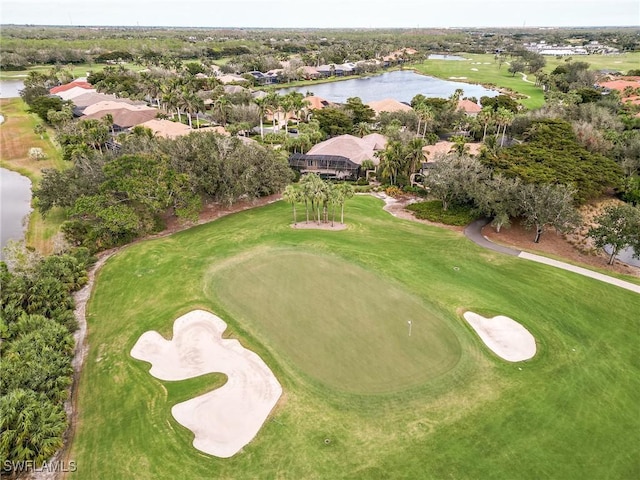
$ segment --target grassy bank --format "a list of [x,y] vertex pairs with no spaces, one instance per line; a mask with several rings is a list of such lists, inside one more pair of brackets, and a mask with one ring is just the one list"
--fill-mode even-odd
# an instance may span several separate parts
[[[80,382],[78,426],[69,457],[79,468],[70,478],[91,479],[103,476],[144,479],[188,478],[522,478],[634,478],[640,461],[634,442],[640,419],[636,413],[640,395],[640,365],[635,360],[639,295],[594,280],[481,249],[458,233],[398,219],[383,211],[380,200],[362,195],[347,202],[346,231],[292,230],[290,207],[283,202],[237,214],[166,237],[129,246],[108,261],[99,274],[88,309],[88,354]],[[195,308],[209,309],[230,324],[225,336],[236,339],[262,357],[283,386],[284,396],[255,439],[232,459],[206,456],[191,446],[192,434],[175,422],[169,411],[176,402],[207,391],[207,381],[163,382],[148,374],[149,364],[131,359],[129,352],[143,331],[156,330],[169,339],[174,319]],[[524,325],[536,337],[538,352],[532,360],[515,365],[501,360],[489,351],[460,317],[466,308],[486,316],[507,315]],[[413,336],[407,336],[407,314],[413,318]],[[441,356],[412,344],[440,348]],[[438,371],[438,358],[453,360]],[[379,376],[369,363],[384,367]],[[215,376],[208,389],[220,384]],[[386,389],[375,383],[385,379]]]
[[[33,132],[37,124],[42,123],[40,119],[27,111],[27,106],[19,97],[9,99],[0,99],[0,112],[4,117],[5,121],[0,126],[0,167],[15,171],[29,178],[34,186],[38,184],[42,175],[42,169],[49,168],[64,169],[65,165],[58,150],[52,140],[53,131],[49,130],[41,136]],[[47,254],[53,250],[53,239],[64,219],[61,211],[55,211],[44,219],[37,211],[33,211],[29,219],[29,224],[26,236],[26,243],[42,253]],[[29,158],[29,150],[33,147],[41,148],[48,157],[43,160],[34,160]]]

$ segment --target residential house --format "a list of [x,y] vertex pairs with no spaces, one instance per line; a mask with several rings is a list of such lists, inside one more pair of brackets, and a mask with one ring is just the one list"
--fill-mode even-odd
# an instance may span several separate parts
[[396,100],[388,98],[386,99],[368,102],[367,105],[375,111],[376,115],[378,115],[383,112],[404,112],[413,111],[411,106]]
[[289,165],[301,173],[316,173],[325,178],[348,179],[356,179],[360,173],[362,163],[366,160],[370,160],[376,165],[380,163],[376,153],[386,147],[387,138],[379,134],[372,134],[361,138],[350,135],[343,135],[331,138],[314,146],[305,154],[293,154],[289,159]]
[[457,110],[462,111],[468,116],[474,117],[478,115],[478,113],[483,109],[480,105],[470,100],[466,99],[460,99],[458,102]]
[[121,102],[108,101],[104,102],[99,102],[86,108],[81,119],[102,119],[108,114],[112,115],[114,130],[119,131],[125,130],[137,125],[139,125],[149,120],[156,118],[158,109],[144,105],[131,105]]

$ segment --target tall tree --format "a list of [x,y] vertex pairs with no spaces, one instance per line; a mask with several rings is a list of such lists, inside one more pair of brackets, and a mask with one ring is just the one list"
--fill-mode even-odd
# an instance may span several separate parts
[[580,221],[580,216],[573,206],[575,189],[563,185],[543,184],[525,184],[519,190],[517,195],[525,226],[535,227],[535,234],[534,243],[539,243],[546,226],[553,226],[557,231],[564,232],[578,225]]
[[354,187],[350,184],[344,182],[337,185],[336,190],[336,202],[340,205],[341,209],[341,224],[344,224],[344,206],[346,202],[349,198],[353,197],[355,192]]
[[609,207],[605,209],[604,213],[594,220],[598,225],[589,229],[588,236],[594,240],[594,243],[597,248],[603,248],[607,246],[610,248],[610,256],[607,264],[613,264],[615,258],[621,250],[627,247],[633,247],[635,258],[640,258],[640,207],[636,207],[626,204],[622,204]]
[[281,195],[286,202],[291,204],[293,208],[293,215],[294,225],[297,225],[296,208],[296,204],[300,199],[301,196],[299,190],[292,185],[287,185],[287,186]]

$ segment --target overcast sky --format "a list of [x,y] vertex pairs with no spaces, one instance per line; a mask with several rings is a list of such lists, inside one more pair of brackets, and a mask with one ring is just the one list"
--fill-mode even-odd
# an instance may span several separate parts
[[118,25],[206,27],[318,28],[444,27],[600,26],[640,26],[640,0],[323,0],[108,0],[0,0],[0,23],[5,24],[69,25]]

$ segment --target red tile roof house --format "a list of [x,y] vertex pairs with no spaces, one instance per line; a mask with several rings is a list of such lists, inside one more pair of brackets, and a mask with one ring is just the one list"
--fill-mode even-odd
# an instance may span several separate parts
[[304,98],[303,101],[308,105],[308,109],[312,110],[317,109],[321,109],[326,107],[330,105],[330,102],[318,96],[311,95]]
[[476,103],[470,100],[466,99],[459,100],[457,110],[464,111],[466,115],[474,117],[482,110],[482,107]]
[[376,115],[378,115],[383,112],[413,111],[412,107],[404,103],[398,101],[394,99],[382,99],[384,100],[374,101],[368,102],[367,105],[375,111]]
[[64,92],[70,89],[77,87],[90,90],[95,88],[89,83],[85,81],[72,81],[72,82],[62,85],[57,86],[50,89],[50,93],[55,95],[61,92]]
[[380,164],[376,152],[384,149],[387,143],[387,138],[379,134],[372,134],[361,138],[350,135],[343,135],[331,138],[312,147],[307,154],[293,154],[289,159],[289,165],[301,173],[316,173],[324,178],[347,179],[356,179],[360,173],[362,163],[366,160],[371,160],[375,165]]
[[[455,143],[448,141],[440,141],[433,145],[428,145],[423,147],[423,152],[425,156],[426,162],[434,162],[438,156],[449,154],[455,145]],[[466,143],[465,146],[468,147],[468,154],[472,156],[478,155],[482,146],[482,143]]]
[[[635,105],[640,105],[638,94],[640,90],[640,77],[632,76],[627,76],[614,80],[606,81],[597,83],[599,86],[608,90],[615,90],[620,92],[621,101],[624,103],[629,103]],[[629,90],[632,93],[629,95]]]
[[81,119],[102,119],[109,113],[113,118],[113,125],[116,130],[125,130],[153,119],[157,117],[158,109],[141,105],[130,105],[125,103],[112,101],[106,101],[104,102],[99,102],[86,108]]

